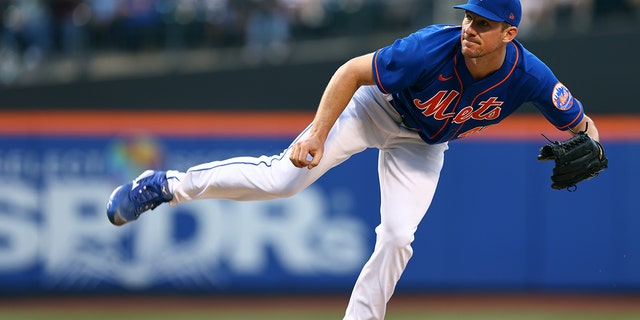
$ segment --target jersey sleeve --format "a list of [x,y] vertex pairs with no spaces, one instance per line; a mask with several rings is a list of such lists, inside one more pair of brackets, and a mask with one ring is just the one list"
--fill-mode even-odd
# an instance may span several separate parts
[[421,79],[429,78],[430,73],[437,69],[437,65],[456,48],[454,43],[459,40],[460,28],[455,26],[445,25],[433,25],[422,29],[404,38],[396,40],[394,43],[375,52],[372,64],[374,79],[377,86],[383,93],[396,93],[410,86],[421,83]]
[[372,66],[376,85],[383,93],[392,93],[397,92],[417,81],[424,66],[423,58],[424,54],[421,53],[420,44],[415,33],[405,38],[396,40],[392,45],[380,49],[375,53]]
[[542,75],[533,84],[538,90],[532,90],[536,93],[531,101],[534,105],[546,118],[551,123],[560,130],[567,130],[578,124],[582,119],[584,115],[584,111],[582,103],[576,98],[572,94],[566,86],[560,82],[548,67],[540,62],[535,68],[538,70],[529,70],[534,74]]

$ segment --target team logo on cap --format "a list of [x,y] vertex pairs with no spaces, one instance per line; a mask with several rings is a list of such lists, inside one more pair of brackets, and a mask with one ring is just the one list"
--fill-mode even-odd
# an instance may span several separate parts
[[553,103],[557,109],[566,110],[570,109],[573,105],[574,99],[569,90],[562,83],[558,82],[553,89],[553,93],[552,97]]

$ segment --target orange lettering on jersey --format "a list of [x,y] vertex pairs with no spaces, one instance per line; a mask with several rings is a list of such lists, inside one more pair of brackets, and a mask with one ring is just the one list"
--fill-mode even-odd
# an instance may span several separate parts
[[414,105],[424,111],[422,112],[426,117],[434,116],[435,119],[439,120],[443,120],[454,116],[454,114],[452,113],[445,114],[444,111],[448,108],[451,103],[459,94],[457,91],[453,90],[447,94],[447,91],[440,91],[433,96],[432,98],[425,102],[423,102],[418,99],[414,99]]
[[497,97],[491,97],[487,100],[479,103],[480,108],[474,111],[471,117],[476,120],[493,120],[499,117],[501,111],[501,107],[504,102],[500,101],[497,101]]
[[424,115],[428,117],[432,116],[437,120],[445,120],[451,118],[455,124],[461,124],[471,119],[478,120],[492,120],[497,119],[500,115],[503,101],[498,101],[496,97],[491,97],[484,101],[478,102],[478,109],[474,109],[474,106],[468,106],[463,108],[456,113],[453,112],[445,113],[453,101],[460,93],[452,89],[451,91],[440,91],[424,103],[418,99],[414,99],[414,105],[421,110]]

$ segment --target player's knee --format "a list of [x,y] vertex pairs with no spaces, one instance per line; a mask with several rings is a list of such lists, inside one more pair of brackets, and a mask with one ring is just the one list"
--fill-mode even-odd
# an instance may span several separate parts
[[295,195],[304,189],[304,186],[299,184],[289,182],[291,183],[282,183],[272,186],[268,192],[275,198],[286,198],[291,197]]
[[296,189],[290,188],[282,188],[280,189],[271,190],[270,193],[274,198],[286,198],[291,197],[300,192]]
[[388,247],[391,247],[400,249],[409,247],[414,240],[414,233],[412,230],[402,229],[379,229],[378,232],[378,241],[382,242],[381,244]]

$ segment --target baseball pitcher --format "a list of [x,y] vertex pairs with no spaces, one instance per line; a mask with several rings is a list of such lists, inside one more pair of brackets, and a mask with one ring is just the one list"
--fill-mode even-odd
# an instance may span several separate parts
[[133,181],[114,189],[107,204],[107,217],[113,224],[120,225],[136,220],[144,212],[166,202],[174,206],[190,201],[206,199],[260,200],[292,196],[311,184],[329,170],[369,147],[379,149],[378,170],[381,194],[380,223],[376,228],[376,245],[354,285],[344,318],[349,320],[384,319],[387,304],[413,252],[411,245],[418,226],[430,206],[439,178],[449,141],[480,133],[484,128],[497,124],[525,103],[530,102],[558,129],[569,133],[565,142],[551,142],[541,148],[539,159],[556,161],[551,186],[557,189],[574,188],[580,181],[594,177],[608,165],[595,122],[585,114],[583,105],[543,62],[516,40],[521,14],[520,0],[471,0],[456,7],[463,15],[461,25],[431,25],[374,52],[353,58],[338,68],[326,86],[313,121],[280,155],[232,158],[198,165],[185,171],[146,171]]

